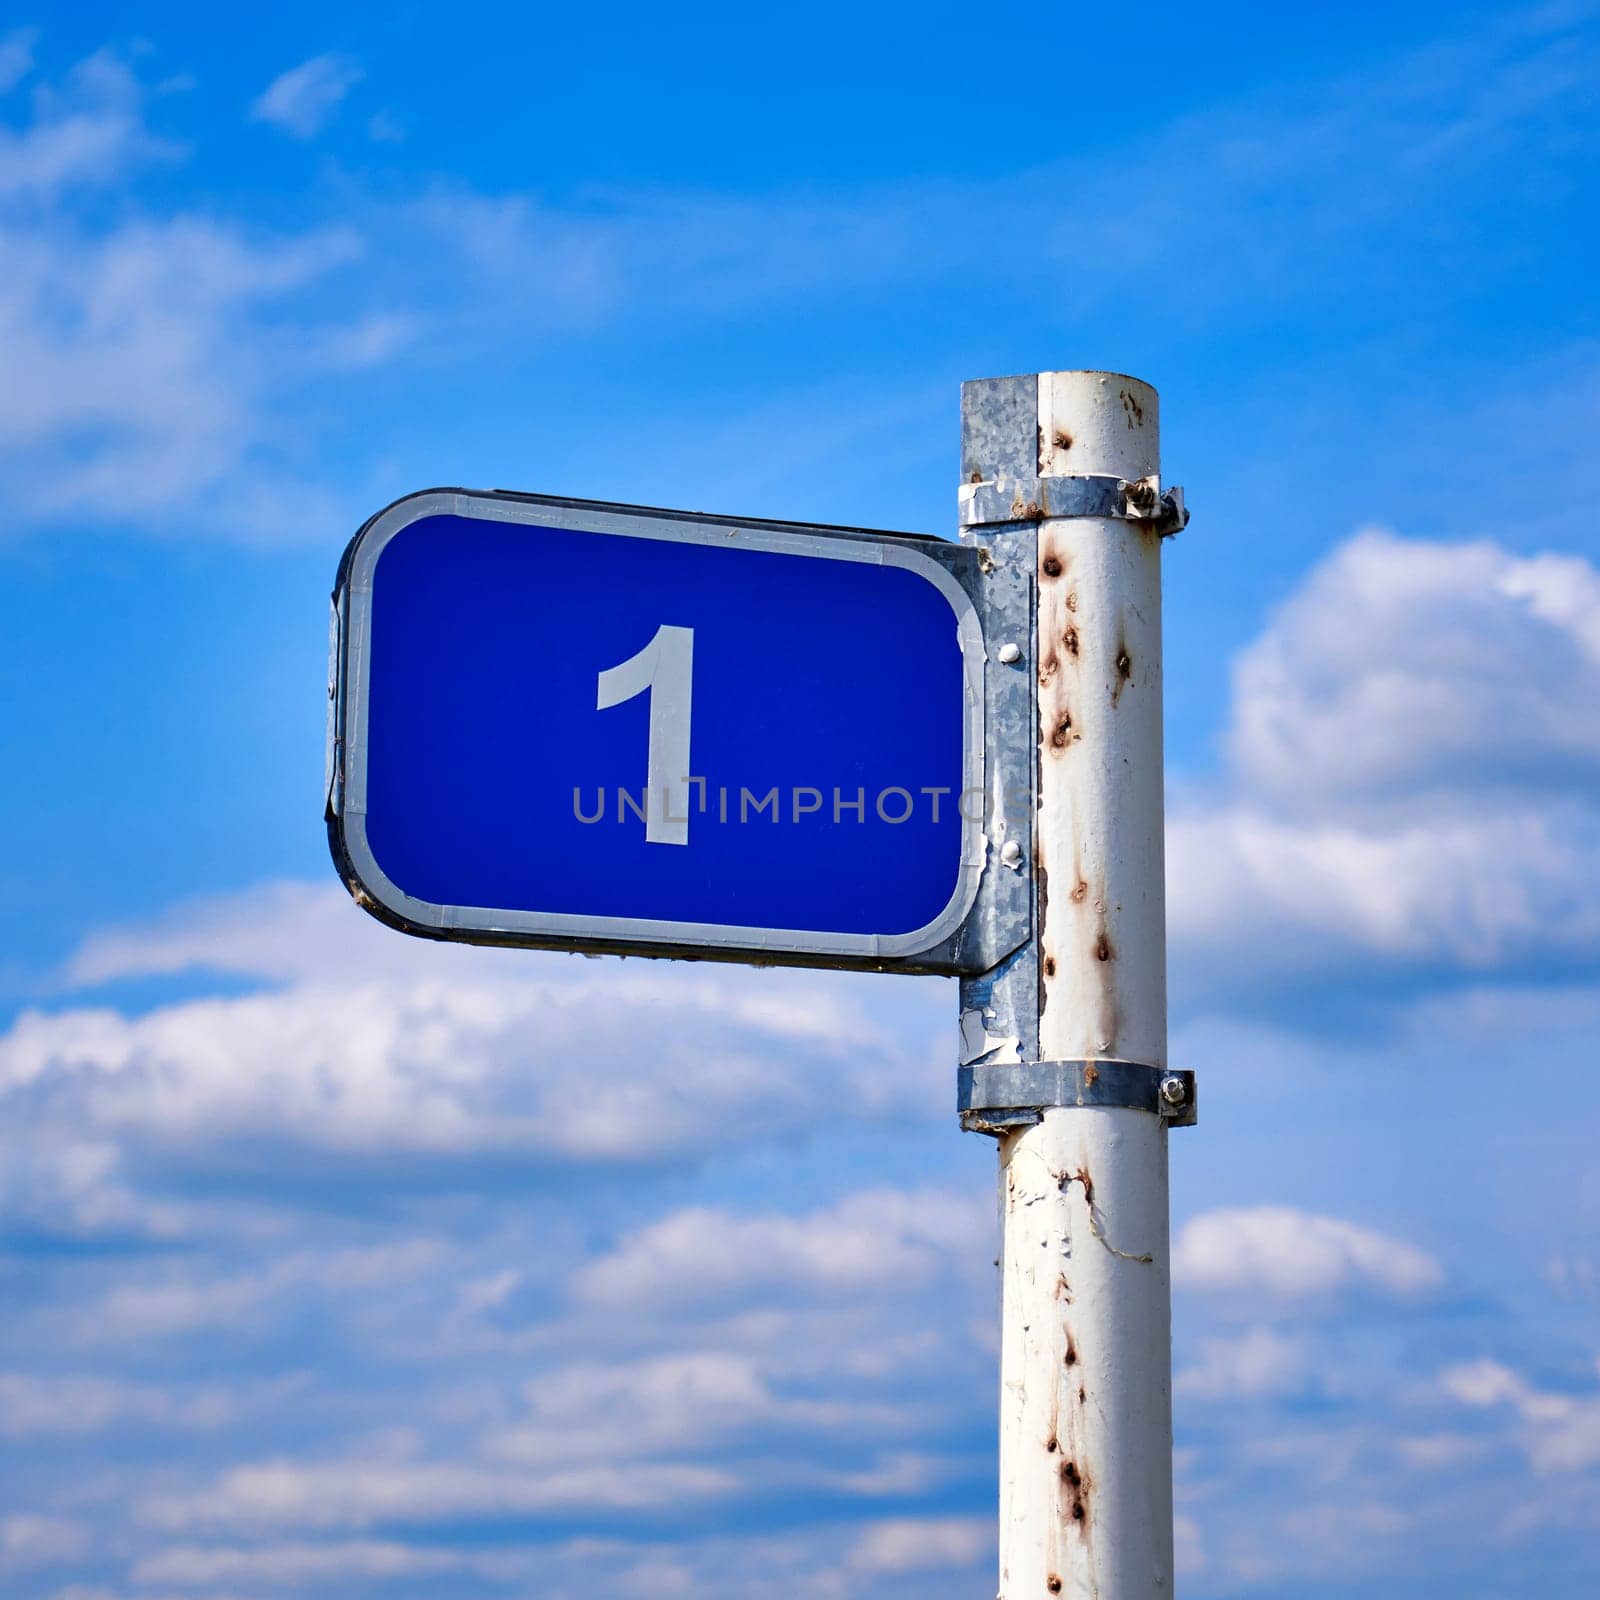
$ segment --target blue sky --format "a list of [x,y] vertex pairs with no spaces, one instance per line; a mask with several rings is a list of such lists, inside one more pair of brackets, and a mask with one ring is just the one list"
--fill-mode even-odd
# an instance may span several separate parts
[[990,1581],[995,1363],[991,1146],[954,1126],[952,985],[938,981],[691,968],[413,945],[360,917],[331,880],[319,816],[326,597],[339,550],[364,515],[407,489],[453,482],[950,533],[961,379],[1042,368],[1109,365],[1161,388],[1165,462],[1197,511],[1166,564],[1173,1056],[1203,1075],[1204,1122],[1174,1140],[1177,1462],[1183,1592],[1264,1600],[1591,1595],[1600,1576],[1600,1114],[1584,1091],[1600,1034],[1600,555],[1589,468],[1600,405],[1594,210],[1600,31],[1592,5],[1101,10],[811,7],[803,14],[310,9],[235,15],[85,5],[0,41],[0,718],[11,781],[0,792],[0,1277],[0,1590],[40,1600],[576,1596],[595,1592],[872,1599],[979,1594]]

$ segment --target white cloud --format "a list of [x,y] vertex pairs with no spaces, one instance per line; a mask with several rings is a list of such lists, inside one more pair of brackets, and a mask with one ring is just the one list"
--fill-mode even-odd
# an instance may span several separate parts
[[1169,826],[1169,919],[1180,975],[1238,996],[1287,973],[1326,973],[1400,965],[1479,972],[1502,966],[1526,971],[1554,959],[1591,961],[1600,950],[1600,910],[1588,888],[1600,871],[1600,571],[1578,558],[1514,555],[1490,543],[1436,544],[1369,531],[1344,544],[1306,579],[1237,662],[1226,777],[1206,798],[1180,793]]
[[162,223],[131,222],[108,236],[92,240],[58,228],[0,227],[0,257],[7,269],[7,286],[0,298],[0,334],[25,382],[8,385],[0,402],[0,458],[12,466],[14,490],[35,518],[47,520],[92,513],[120,518],[159,518],[173,506],[191,505],[223,490],[243,498],[251,492],[249,473],[234,479],[263,436],[256,391],[270,379],[271,349],[251,328],[254,312],[355,259],[360,243],[350,231],[335,229],[279,243],[260,243],[211,222],[184,218]]
[[[305,1539],[319,1530],[363,1532],[397,1523],[609,1516],[616,1512],[693,1517],[699,1504],[765,1503],[804,1495],[913,1501],[948,1483],[961,1466],[928,1446],[984,1401],[966,1328],[989,1257],[952,1230],[941,1251],[921,1238],[949,1222],[949,1210],[924,1196],[871,1193],[859,1208],[829,1208],[806,1247],[778,1251],[780,1264],[812,1259],[811,1281],[779,1284],[772,1273],[695,1301],[657,1279],[640,1281],[628,1306],[574,1297],[505,1343],[462,1344],[444,1336],[461,1286],[479,1281],[485,1257],[475,1250],[368,1266],[350,1252],[302,1253],[253,1276],[264,1276],[286,1309],[348,1324],[355,1307],[372,1306],[361,1364],[402,1361],[419,1392],[400,1412],[386,1387],[375,1395],[379,1418],[405,1417],[404,1426],[353,1435],[341,1426],[353,1395],[332,1404],[316,1435],[328,1443],[304,1456],[276,1453],[171,1475],[145,1494],[139,1516],[146,1528],[192,1533],[228,1530],[289,1539],[279,1556],[187,1545],[138,1569],[150,1580],[238,1581],[275,1571],[321,1573]],[[905,1517],[858,1538],[842,1569],[864,1575],[951,1563],[984,1546],[967,1528],[928,1518],[922,1558]],[[880,1284],[849,1267],[841,1280],[814,1259],[841,1215],[885,1226],[890,1275]],[[327,1548],[330,1573],[349,1555],[352,1572],[393,1557],[362,1544]],[[121,1343],[130,1332],[109,1303],[86,1307],[84,1319]],[[920,1260],[896,1267],[895,1233],[916,1213]],[[807,1570],[816,1557],[795,1550],[771,1570]],[[257,1333],[276,1319],[259,1304],[250,1324]],[[520,1558],[499,1564],[501,1577],[523,1572]],[[171,1275],[205,1289],[190,1265]],[[525,1258],[537,1234],[510,1247]],[[930,1408],[928,1394],[957,1387]],[[249,1430],[233,1436],[249,1450]]]
[[1232,1580],[1231,1593],[1241,1586],[1258,1587],[1288,1579],[1326,1579],[1391,1570],[1417,1528],[1417,1521],[1412,1508],[1366,1497],[1344,1496],[1334,1499],[1324,1495],[1312,1502],[1283,1509],[1269,1530],[1258,1523],[1238,1529],[1219,1554],[1218,1568]]
[[278,126],[298,139],[309,139],[321,131],[351,88],[365,76],[359,64],[349,57],[333,53],[315,56],[274,78],[252,107],[251,118]]
[[1370,530],[1345,543],[1312,572],[1236,664],[1231,754],[1235,773],[1248,791],[1284,811],[1365,818],[1398,802],[1411,820],[1424,816],[1442,801],[1456,806],[1464,777],[1475,790],[1548,793],[1565,778],[1586,789],[1600,771],[1600,574],[1578,557],[1517,557],[1489,542],[1453,544],[1404,539]]
[[[102,50],[77,64],[59,85],[45,85],[37,94],[34,120],[20,131],[0,128],[0,203],[46,203],[78,189],[103,187],[152,160],[170,159],[178,153],[176,146],[153,135],[143,123],[143,89],[123,59],[111,50]],[[31,43],[26,35],[11,34],[0,46],[0,73],[25,73],[31,65]]]
[[1600,868],[1600,822],[1585,808],[1534,803],[1483,816],[1440,815],[1433,823],[1393,819],[1367,827],[1286,816],[1250,801],[1214,811],[1177,809],[1168,830],[1171,935],[1183,957],[1197,961],[1208,975],[1223,958],[1234,971],[1236,988],[1295,969],[1367,967],[1389,960],[1482,973],[1506,964],[1526,969],[1551,956],[1592,955],[1600,946],[1600,908],[1585,888]]
[[973,1517],[887,1519],[868,1526],[852,1543],[846,1557],[846,1566],[869,1573],[912,1573],[970,1567],[991,1556],[996,1539],[993,1521]]
[[[704,1456],[726,1442],[756,1435],[769,1452],[776,1441],[809,1435],[836,1450],[846,1441],[905,1433],[915,1419],[890,1406],[854,1397],[816,1398],[789,1392],[788,1371],[793,1368],[771,1340],[765,1350],[696,1349],[625,1361],[583,1360],[551,1369],[523,1386],[528,1416],[486,1436],[488,1452],[518,1464],[551,1466],[600,1459],[612,1462],[694,1453]],[[748,1298],[761,1300],[765,1291],[756,1284]]]
[[596,1305],[624,1305],[642,1300],[664,1310],[717,1303],[728,1296],[793,1294],[808,1299],[895,1293],[933,1278],[950,1254],[976,1260],[993,1251],[993,1220],[967,1198],[935,1193],[881,1190],[853,1193],[827,1210],[804,1216],[742,1216],[706,1206],[679,1211],[625,1238],[614,1250],[585,1265],[574,1281],[578,1298]]
[[40,1565],[49,1565],[76,1558],[85,1552],[90,1542],[89,1529],[80,1522],[65,1518],[22,1513],[0,1518],[0,1565],[12,1569]]
[[1401,1299],[1423,1296],[1440,1287],[1444,1273],[1427,1254],[1395,1238],[1337,1218],[1309,1213],[1282,1205],[1217,1209],[1197,1215],[1183,1226],[1173,1248],[1173,1275],[1179,1286],[1209,1294],[1291,1305],[1322,1300],[1339,1291],[1361,1289]]
[[314,361],[332,371],[362,371],[388,362],[416,338],[420,321],[414,315],[375,311],[346,326],[337,326],[322,333],[311,355]]
[[1192,1516],[1180,1512],[1174,1516],[1174,1558],[1175,1570],[1180,1577],[1191,1578],[1203,1571],[1207,1565],[1204,1536],[1200,1523]]
[[628,1454],[660,1450],[675,1450],[753,1427],[778,1423],[785,1409],[756,1363],[750,1356],[701,1351],[618,1365],[585,1363],[559,1368],[530,1381],[525,1390],[533,1419],[497,1437],[497,1448],[510,1457],[528,1460],[557,1460],[576,1451],[614,1453],[620,1444]]
[[79,1344],[101,1347],[134,1339],[147,1343],[217,1330],[260,1334],[272,1328],[279,1318],[309,1304],[363,1299],[380,1294],[403,1302],[450,1262],[452,1252],[437,1240],[411,1232],[399,1235],[393,1242],[360,1247],[291,1250],[271,1255],[259,1240],[248,1262],[208,1271],[189,1265],[148,1266],[135,1275],[124,1275],[93,1300],[75,1309],[67,1330]]
[[30,27],[13,30],[0,39],[0,96],[9,93],[32,71],[34,63],[34,49],[38,36],[38,29]]
[[216,1428],[228,1423],[237,1413],[236,1401],[227,1391],[216,1388],[189,1393],[138,1383],[87,1376],[46,1376],[17,1372],[0,1373],[0,1432],[13,1437],[99,1434],[115,1427],[138,1424],[193,1428]]
[[1484,1458],[1493,1448],[1487,1440],[1463,1432],[1436,1432],[1422,1434],[1402,1434],[1395,1439],[1395,1448],[1401,1461],[1407,1466],[1426,1472],[1444,1472],[1457,1471]]
[[515,1471],[505,1464],[380,1458],[375,1452],[348,1459],[306,1462],[283,1458],[228,1469],[212,1488],[190,1494],[154,1493],[147,1498],[142,1515],[154,1526],[177,1529],[207,1526],[367,1527],[385,1521],[478,1518],[569,1510],[640,1511],[730,1497],[741,1487],[737,1474],[723,1468],[699,1464],[631,1462],[624,1465],[586,1464],[541,1472]]
[[353,915],[348,895],[328,882],[260,884],[241,894],[219,895],[179,904],[157,918],[132,926],[100,930],[84,940],[62,973],[62,986],[82,988],[130,977],[168,976],[194,970],[269,980],[347,978],[412,971],[421,976],[428,968],[419,951],[436,960],[443,947],[402,941],[370,919]]
[[[1446,1393],[1461,1404],[1477,1409],[1509,1407],[1520,1421],[1516,1439],[1537,1472],[1544,1473],[1576,1473],[1600,1466],[1600,1385],[1583,1394],[1568,1394],[1539,1388],[1509,1366],[1490,1358],[1449,1367],[1441,1374],[1440,1383]],[[1600,1362],[1596,1362],[1596,1375],[1600,1378]]]
[[1583,1251],[1569,1254],[1557,1253],[1546,1262],[1544,1275],[1547,1283],[1561,1298],[1600,1303],[1600,1264],[1595,1255]]
[[[209,214],[141,211],[131,185],[141,170],[186,154],[147,123],[147,89],[122,57],[103,50],[35,91],[32,115],[19,129],[0,129],[0,340],[7,352],[8,381],[0,393],[0,457],[12,527],[79,525],[85,517],[151,530],[199,527],[239,539],[314,537],[351,520],[300,465],[311,454],[300,424],[276,407],[282,392],[337,370],[356,371],[393,358],[418,326],[413,316],[370,303],[333,318],[307,299],[360,257],[364,240],[344,221],[275,238]],[[107,219],[106,194],[119,201]]]
[[[843,1035],[830,1047],[808,1030],[797,1035],[774,1010],[718,1003],[737,983],[711,979],[674,992],[658,978],[586,974],[562,981],[364,983],[171,1005],[132,1020],[107,1010],[23,1014],[0,1040],[0,1082],[45,1104],[79,1150],[101,1152],[77,1188],[117,1177],[117,1142],[195,1148],[232,1139],[278,1139],[312,1150],[447,1155],[491,1150],[610,1161],[697,1154],[730,1119],[753,1131],[822,1124],[846,1087],[866,1116],[918,1104],[908,1060],[861,1064]],[[641,1016],[660,1028],[660,1043],[644,1061],[635,1050]],[[588,1064],[580,1089],[571,1080],[576,1060]]]
[[177,1546],[135,1562],[131,1576],[140,1585],[171,1584],[185,1589],[221,1583],[281,1586],[355,1579],[392,1579],[491,1570],[502,1564],[477,1558],[469,1551],[426,1548],[413,1543],[359,1540],[312,1544],[286,1544],[251,1547],[221,1546]]
[[1294,1393],[1303,1387],[1312,1363],[1307,1341],[1267,1327],[1255,1327],[1235,1336],[1200,1340],[1197,1360],[1180,1368],[1174,1379],[1174,1393],[1181,1397],[1207,1401],[1227,1401],[1273,1397]]
[[[737,1600],[781,1590],[787,1600],[867,1600],[887,1594],[957,1598],[974,1565],[991,1561],[992,1529],[983,1518],[929,1517],[811,1526],[789,1534],[749,1533],[723,1538],[584,1538],[481,1547],[383,1539],[173,1545],[136,1563],[132,1575],[142,1594],[152,1585],[175,1585],[183,1591],[219,1584],[294,1588],[346,1580],[473,1576],[550,1600],[584,1600],[595,1592],[596,1574],[604,1574],[606,1593],[641,1600]],[[917,1587],[884,1589],[884,1579],[914,1579]]]
[[[400,1151],[446,1159],[487,1151],[602,1161],[697,1157],[715,1144],[715,1129],[737,1122],[748,1135],[826,1125],[846,1099],[859,1117],[943,1115],[945,1079],[935,1070],[947,1023],[943,985],[902,987],[900,1020],[863,1004],[871,977],[641,963],[624,965],[406,941],[366,917],[332,884],[320,889],[288,884],[180,909],[147,928],[112,931],[87,941],[61,978],[68,986],[201,969],[275,983],[268,992],[184,1001],[131,1017],[104,1006],[24,1011],[0,1037],[0,1094],[28,1100],[36,1125],[58,1130],[49,1151],[80,1150],[73,1183],[63,1175],[49,1184],[83,1215],[118,1192],[129,1150],[175,1150],[266,1138],[314,1151],[373,1154]],[[641,1054],[641,1029],[656,1042]]]
[[[413,991],[428,983],[480,988],[581,1008],[584,1025],[605,1026],[609,1008],[588,1003],[603,993],[644,1009],[646,1019],[662,1004],[779,1036],[797,1046],[842,1046],[893,1058],[907,1032],[947,1023],[946,988],[937,980],[901,980],[885,988],[880,976],[651,961],[622,962],[458,945],[403,937],[355,908],[347,892],[330,880],[314,884],[290,881],[182,902],[148,921],[101,930],[88,936],[56,976],[55,990],[80,990],[131,978],[210,974],[274,983],[287,992],[345,991],[367,983],[395,983]],[[879,1062],[885,1076],[898,1076],[890,1062]]]

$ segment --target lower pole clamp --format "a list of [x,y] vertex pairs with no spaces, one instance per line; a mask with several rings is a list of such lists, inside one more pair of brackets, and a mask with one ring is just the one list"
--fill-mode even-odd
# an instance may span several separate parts
[[958,1108],[963,1129],[998,1135],[1040,1122],[1046,1109],[1065,1107],[1109,1107],[1141,1110],[1156,1115],[1171,1126],[1191,1126],[1198,1120],[1195,1073],[1128,1061],[1075,1059],[1059,1061],[970,1065],[958,1068]]

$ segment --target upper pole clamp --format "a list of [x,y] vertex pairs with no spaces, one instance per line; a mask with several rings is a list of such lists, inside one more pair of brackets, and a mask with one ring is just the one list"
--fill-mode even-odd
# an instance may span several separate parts
[[960,488],[960,522],[963,528],[1073,518],[1124,520],[1139,524],[1162,537],[1171,537],[1188,524],[1189,516],[1181,486],[1163,490],[1157,473],[1132,481],[1105,474],[1019,478],[1002,477],[966,483]]

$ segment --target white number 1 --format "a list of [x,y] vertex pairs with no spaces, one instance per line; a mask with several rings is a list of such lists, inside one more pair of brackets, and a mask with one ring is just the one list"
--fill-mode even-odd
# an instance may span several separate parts
[[650,691],[647,761],[646,842],[687,845],[688,835],[693,629],[662,624],[645,647],[629,659],[599,673],[597,709],[604,710]]

